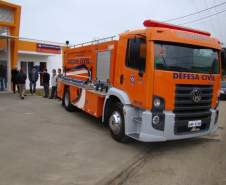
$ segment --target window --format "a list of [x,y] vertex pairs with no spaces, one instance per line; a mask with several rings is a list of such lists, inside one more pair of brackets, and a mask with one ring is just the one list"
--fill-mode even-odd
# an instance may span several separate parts
[[47,63],[45,62],[40,62],[40,67],[39,68],[40,72],[41,72],[45,71],[43,70],[47,68]]
[[1,6],[0,11],[0,22],[1,22],[12,23],[10,24],[14,23],[14,14],[13,10],[5,8],[2,8]]
[[226,49],[225,47],[221,53],[221,60],[222,68],[223,76],[226,76]]
[[31,73],[34,66],[34,63],[32,62],[28,62],[28,74]]
[[21,61],[21,69],[26,73],[27,77],[32,70],[34,66],[34,62],[30,61]]
[[143,38],[133,38],[128,40],[127,48],[126,61],[126,66],[131,68],[136,69],[140,71],[145,71],[146,57],[146,40]]
[[219,64],[218,53],[217,51],[213,49],[196,46],[185,45],[169,43],[162,43],[158,42],[160,43],[155,43],[155,68],[161,70],[175,71],[186,72],[199,73],[214,74],[218,74],[219,72]]

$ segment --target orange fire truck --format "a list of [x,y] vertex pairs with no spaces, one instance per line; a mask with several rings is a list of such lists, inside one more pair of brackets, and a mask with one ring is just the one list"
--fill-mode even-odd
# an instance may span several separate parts
[[213,133],[217,130],[218,108],[220,91],[221,69],[221,59],[220,55],[221,47],[220,42],[216,39],[211,37],[210,33],[202,31],[149,20],[143,22],[145,28],[138,30],[130,31],[120,34],[118,40],[106,38],[67,48],[63,51],[64,63],[64,76],[58,80],[57,92],[66,110],[73,111],[76,109],[80,109],[98,118],[102,118],[102,122],[107,123],[113,138],[118,141],[123,142],[127,141],[132,138],[140,141],[147,142],[174,140],[195,137]]

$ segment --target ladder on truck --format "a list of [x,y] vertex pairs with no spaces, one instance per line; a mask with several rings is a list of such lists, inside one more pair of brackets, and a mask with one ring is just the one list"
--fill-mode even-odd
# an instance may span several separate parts
[[115,39],[117,36],[114,35],[114,36],[107,37],[98,39],[95,39],[91,41],[80,43],[72,46],[71,48],[75,48],[84,46],[89,45],[99,44],[104,42],[116,40]]

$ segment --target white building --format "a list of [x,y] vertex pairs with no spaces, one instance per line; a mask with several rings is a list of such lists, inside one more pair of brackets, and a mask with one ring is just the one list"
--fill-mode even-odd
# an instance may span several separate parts
[[[28,77],[29,74],[34,66],[39,70],[40,74],[46,68],[50,74],[51,76],[52,70],[52,69],[56,69],[61,68],[62,70],[62,47],[57,45],[53,45],[47,44],[28,41],[20,40],[19,44],[18,55],[17,69],[23,68],[26,72]],[[37,89],[42,88],[41,83],[40,76],[42,75],[39,75],[39,79],[37,83]],[[26,88],[29,89],[29,80],[27,77]]]

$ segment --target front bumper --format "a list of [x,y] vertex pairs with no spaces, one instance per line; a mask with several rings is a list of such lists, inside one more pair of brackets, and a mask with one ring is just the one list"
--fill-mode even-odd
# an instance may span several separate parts
[[[171,140],[176,140],[189,138],[198,137],[214,133],[217,129],[217,123],[218,111],[214,109],[211,109],[211,117],[210,124],[208,129],[199,131],[186,133],[182,134],[175,134],[175,114],[172,112],[164,112],[165,114],[165,121],[164,130],[162,131],[156,129],[152,127],[152,113],[149,111],[145,111],[141,113],[136,113],[138,112],[131,109],[133,108],[126,108],[125,125],[125,131],[128,136],[140,141],[147,142],[157,142]],[[133,116],[131,115],[137,115],[135,114],[140,114],[141,118],[139,123],[135,122],[132,118]]]

